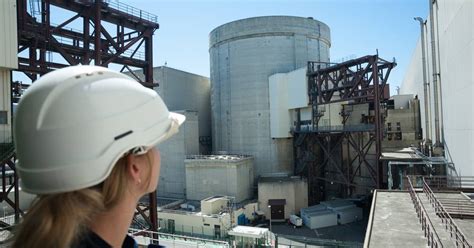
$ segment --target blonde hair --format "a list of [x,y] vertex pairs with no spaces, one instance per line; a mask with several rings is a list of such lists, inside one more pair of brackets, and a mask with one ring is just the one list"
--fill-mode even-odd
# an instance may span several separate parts
[[127,162],[126,157],[122,157],[115,165],[111,173],[107,179],[99,185],[93,187],[70,192],[56,194],[40,195],[35,201],[22,221],[14,231],[11,241],[13,248],[48,247],[56,248],[69,247],[75,243],[84,233],[94,216],[114,206],[121,201],[127,188]]

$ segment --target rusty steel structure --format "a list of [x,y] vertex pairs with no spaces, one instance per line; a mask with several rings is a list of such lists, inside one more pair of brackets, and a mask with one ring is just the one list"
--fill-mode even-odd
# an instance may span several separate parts
[[[18,180],[19,180],[15,165],[16,158],[13,145],[7,147],[2,147],[1,152],[2,160],[0,161],[2,190],[0,196],[0,203],[4,202],[14,210],[14,218],[17,223],[24,214],[19,205],[19,185]],[[11,225],[3,220],[0,223],[0,228],[4,228],[8,229]],[[12,200],[8,194],[13,193],[13,198]]]
[[[76,1],[54,0],[17,0],[18,48],[18,71],[23,73],[34,82],[40,76],[52,70],[78,64],[92,64],[107,67],[111,65],[120,66],[120,72],[128,71],[144,86],[152,88],[159,85],[153,82],[153,34],[159,27],[156,16],[128,5],[121,3],[117,0],[84,0]],[[0,197],[0,202],[5,201],[15,209],[15,216],[17,220],[23,212],[19,209],[18,184],[18,176],[15,169],[15,152],[13,150],[3,155],[0,166],[2,170],[3,193]],[[148,196],[147,204],[140,203],[137,207],[134,222],[138,222],[137,217],[143,218],[149,230],[157,231],[158,227],[156,206],[157,206],[156,191]],[[73,15],[57,24],[52,23],[52,9]],[[132,70],[141,68],[145,80],[140,79]],[[8,193],[15,188],[15,200],[8,199]],[[5,188],[7,178],[12,178],[9,188]],[[74,24],[74,28],[67,27]],[[11,172],[7,176],[6,171]]]
[[[107,67],[111,64],[122,65],[121,73],[125,70],[132,71],[131,67],[142,69],[145,77],[143,81],[132,72],[141,83],[149,87],[153,87],[153,58],[152,39],[154,31],[159,28],[156,16],[113,0],[88,0],[74,1],[52,0],[17,0],[19,71],[23,72],[33,81],[37,79],[38,75],[42,75],[52,70],[70,65],[85,64],[92,64]],[[71,11],[74,15],[58,24],[52,24],[51,19],[51,7]],[[77,29],[68,27],[72,22],[81,23],[82,27]],[[50,58],[54,56],[60,59]],[[109,26],[114,26],[113,30]]]
[[[322,64],[318,62],[308,62],[308,72],[307,70],[309,104],[311,108],[311,120],[301,121],[301,110],[297,110],[297,115],[295,126],[292,131],[293,135],[295,164],[294,173],[308,176],[309,192],[309,203],[314,204],[325,199],[326,183],[341,185],[342,197],[349,197],[357,187],[376,188],[381,188],[381,170],[379,160],[381,153],[381,145],[384,133],[383,111],[385,103],[389,96],[387,80],[396,63],[384,60],[375,55],[362,57],[334,65]],[[341,112],[342,122],[335,126],[319,126],[319,120],[325,113],[324,105],[338,102],[346,102]],[[362,120],[360,125],[347,125],[346,120],[351,114],[350,106],[359,104],[368,104],[371,113]],[[371,184],[363,185],[355,181],[355,178],[363,176],[361,172],[363,168],[368,172]],[[372,159],[368,159],[370,151],[375,151],[372,155]]]

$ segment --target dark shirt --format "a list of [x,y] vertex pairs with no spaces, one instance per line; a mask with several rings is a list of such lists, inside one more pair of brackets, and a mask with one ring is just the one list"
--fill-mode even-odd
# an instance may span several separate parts
[[[83,236],[83,238],[78,241],[77,244],[72,247],[76,248],[111,248],[113,247],[109,244],[99,236],[93,232],[89,231]],[[124,240],[123,245],[122,243],[122,248],[135,248],[137,247],[135,242],[133,238],[127,235]]]
[[[95,233],[91,231],[87,231],[83,238],[78,241],[76,245],[73,245],[73,248],[111,248],[113,247]],[[136,248],[138,247],[134,239],[127,235],[126,236],[122,245],[122,248]],[[147,246],[150,248],[156,248],[165,247],[158,245],[151,244]]]

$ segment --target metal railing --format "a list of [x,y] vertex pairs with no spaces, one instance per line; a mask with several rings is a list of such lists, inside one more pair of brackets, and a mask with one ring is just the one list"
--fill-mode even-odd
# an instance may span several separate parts
[[455,243],[456,247],[470,248],[474,247],[466,240],[465,236],[453,220],[450,215],[446,210],[439,200],[438,200],[428,184],[423,177],[423,191],[427,196],[430,202],[434,208],[437,215],[441,218],[442,222],[445,226],[445,230],[449,232],[451,238],[454,238]]
[[158,17],[157,16],[146,11],[141,10],[130,5],[126,4],[123,3],[118,0],[104,0],[104,1],[108,6],[112,8],[128,14],[139,18],[145,20],[152,22],[157,23],[158,19]]
[[157,232],[147,230],[143,230],[131,228],[129,228],[129,234],[137,238],[142,237],[146,243],[151,244],[162,241],[169,243],[175,247],[184,247],[182,246],[188,247],[193,246],[193,243],[197,247],[230,247],[229,243],[225,241],[214,240],[187,236]]
[[420,199],[418,195],[415,191],[412,183],[409,177],[407,177],[408,182],[409,186],[408,190],[415,207],[417,215],[421,224],[422,224],[422,228],[424,232],[424,236],[428,239],[428,246],[433,248],[442,248],[443,246],[439,237]]
[[473,189],[474,191],[474,176],[457,176],[459,177],[451,176],[432,176],[430,177],[423,177],[426,182],[431,188],[440,189],[460,190],[463,189]]
[[251,155],[235,154],[225,154],[221,155],[186,155],[186,159],[193,160],[191,159],[202,160],[221,160],[230,161],[235,160],[233,161],[240,160],[249,158],[253,158],[252,157]]
[[291,127],[291,131],[306,132],[363,132],[375,130],[375,125],[373,124],[362,124],[358,125],[344,125],[322,126],[318,126],[314,127],[311,125],[302,125],[299,129],[298,131],[296,127]]

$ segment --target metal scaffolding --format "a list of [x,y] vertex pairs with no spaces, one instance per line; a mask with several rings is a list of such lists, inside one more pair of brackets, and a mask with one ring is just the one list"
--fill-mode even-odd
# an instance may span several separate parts
[[[297,121],[293,130],[294,140],[295,174],[305,174],[308,178],[309,190],[309,203],[313,204],[325,199],[326,183],[341,185],[342,197],[351,196],[356,187],[381,188],[381,172],[379,160],[381,153],[381,145],[383,137],[383,112],[384,105],[389,96],[387,80],[396,63],[384,60],[375,55],[362,57],[324,68],[317,62],[308,62],[308,92],[312,115],[312,119],[308,122],[301,121],[300,110],[297,110]],[[320,118],[324,115],[324,111],[319,106],[337,102],[346,102],[350,104],[368,104],[371,113],[363,119],[361,123],[355,126],[346,125],[347,117],[351,114],[349,110],[343,108],[340,114],[343,118],[341,125],[328,127],[319,125]],[[363,185],[355,181],[355,177],[364,177],[361,173],[363,167],[368,173],[369,184]],[[369,152],[375,150],[372,159],[368,159]]]
[[[157,17],[144,11],[139,10],[131,6],[126,6],[117,1],[105,0],[64,1],[59,0],[17,0],[19,71],[23,72],[33,81],[37,79],[38,75],[42,75],[52,70],[72,65],[83,64],[89,64],[93,61],[95,65],[108,67],[111,63],[123,66],[121,72],[127,70],[146,86],[153,87],[153,64],[152,37],[155,30],[159,28]],[[73,16],[56,24],[51,23],[51,7],[73,12]],[[144,81],[134,74],[130,67],[143,69]],[[76,26],[72,28],[66,26],[74,22]],[[79,22],[82,28],[76,29]]]
[[[52,70],[72,65],[94,63],[95,65],[107,67],[112,64],[121,66],[120,72],[127,71],[146,87],[152,88],[159,85],[153,82],[153,52],[152,38],[154,33],[159,27],[156,16],[128,5],[121,3],[117,0],[87,0],[75,1],[53,0],[17,0],[18,48],[18,71],[27,75],[32,81]],[[2,168],[3,193],[0,197],[0,202],[5,201],[15,209],[15,215],[17,220],[22,212],[19,207],[18,186],[18,176],[15,169],[15,153],[13,149],[9,154],[2,154],[0,167]],[[157,212],[156,192],[149,194],[148,205],[139,204],[137,208],[135,217],[141,216],[152,231],[158,231]],[[72,17],[63,20],[58,24],[53,24],[51,20],[52,8],[67,13],[72,13]],[[140,78],[133,72],[132,68],[143,69],[144,80]],[[15,188],[15,200],[8,199],[8,193]],[[6,181],[10,177],[14,179],[6,190]],[[73,23],[75,24],[74,29],[66,26]],[[18,89],[14,88],[11,92],[15,93]],[[14,173],[10,175],[5,171]]]

